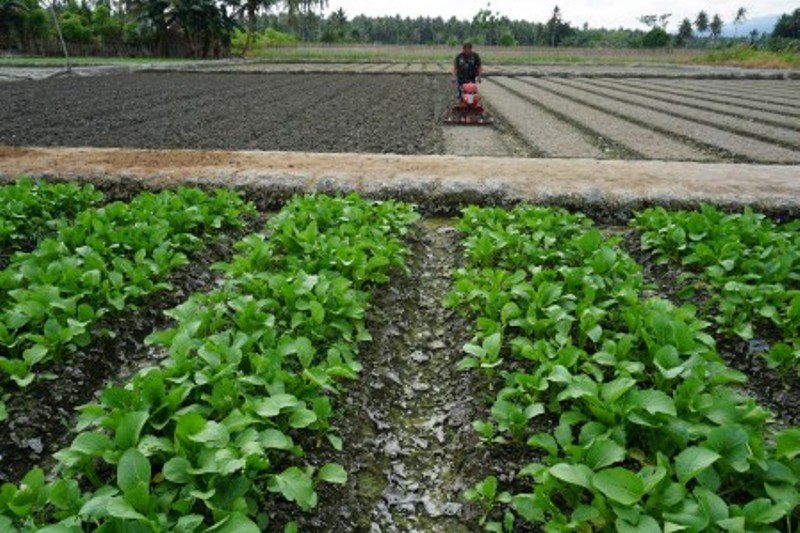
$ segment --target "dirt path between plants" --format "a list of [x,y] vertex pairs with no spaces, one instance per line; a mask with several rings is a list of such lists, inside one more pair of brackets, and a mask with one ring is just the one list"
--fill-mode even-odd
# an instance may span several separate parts
[[749,205],[768,214],[795,216],[800,212],[800,167],[784,165],[724,164],[651,161],[602,161],[583,159],[540,159],[440,156],[409,156],[366,154],[336,154],[229,151],[153,150],[0,147],[0,179],[14,179],[23,175],[87,180],[105,189],[123,181],[155,189],[187,184],[229,186],[245,191],[264,207],[275,207],[290,195],[299,192],[358,191],[372,198],[397,198],[419,203],[426,213],[453,214],[466,203],[509,205],[522,201],[590,210],[595,217],[613,221],[626,221],[632,210],[651,204],[686,208],[703,201],[734,208]]
[[460,493],[490,473],[491,457],[487,449],[481,446],[470,422],[484,414],[486,407],[475,375],[456,371],[455,365],[462,356],[462,345],[470,339],[467,321],[454,310],[444,308],[441,302],[451,286],[451,274],[460,259],[460,236],[449,220],[424,219],[417,226],[408,262],[409,275],[397,274],[390,284],[380,289],[369,312],[369,328],[374,340],[362,347],[360,358],[364,368],[358,381],[348,385],[343,405],[343,413],[337,428],[344,440],[344,451],[334,457],[350,473],[346,490],[334,489],[321,495],[319,509],[301,525],[301,530],[382,532],[407,531],[436,532],[477,531],[476,510],[466,505]]

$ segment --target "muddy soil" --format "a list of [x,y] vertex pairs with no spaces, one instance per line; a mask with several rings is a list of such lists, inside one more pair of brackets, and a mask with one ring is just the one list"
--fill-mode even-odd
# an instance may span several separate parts
[[774,414],[777,426],[800,426],[800,377],[794,372],[784,377],[774,370],[769,368],[760,354],[768,349],[771,344],[781,341],[780,335],[769,325],[763,324],[755,328],[755,338],[748,342],[734,336],[715,331],[713,318],[716,311],[708,304],[709,294],[701,290],[697,290],[694,296],[688,301],[679,296],[682,289],[692,282],[680,279],[685,270],[673,263],[659,264],[652,252],[642,250],[639,231],[618,227],[615,232],[622,235],[624,239],[621,245],[643,268],[643,274],[646,282],[654,287],[654,295],[671,301],[676,304],[692,304],[697,308],[700,316],[713,324],[708,330],[716,339],[718,352],[729,366],[748,375],[748,381],[743,387],[744,392],[755,399]]
[[0,144],[15,145],[112,147],[288,150],[295,151],[395,153],[441,153],[444,147],[439,122],[451,92],[446,76],[388,75],[376,76],[349,74],[316,75],[193,73],[134,73],[88,78],[62,78],[6,84],[0,92]]
[[448,221],[426,219],[418,225],[409,260],[410,274],[398,274],[390,285],[380,288],[373,301],[368,325],[374,340],[362,348],[360,360],[365,367],[358,381],[349,385],[342,406],[342,414],[336,429],[344,439],[344,450],[324,459],[340,462],[350,474],[346,488],[323,488],[318,509],[303,519],[300,529],[306,531],[394,532],[399,531],[448,532],[479,531],[480,510],[464,501],[462,491],[488,475],[514,471],[503,455],[482,445],[471,427],[473,420],[487,417],[488,387],[477,374],[458,372],[454,367],[462,355],[462,345],[470,339],[468,322],[454,310],[444,308],[441,301],[451,285],[450,274],[460,260],[460,236]]
[[189,263],[175,272],[169,279],[172,289],[152,296],[138,310],[110,317],[95,327],[95,340],[87,347],[72,355],[68,360],[42,370],[52,375],[52,379],[43,379],[22,390],[15,389],[7,403],[8,419],[0,424],[0,483],[8,481],[18,482],[29,469],[37,465],[45,467],[52,461],[51,454],[68,444],[72,436],[76,408],[91,401],[107,383],[124,381],[142,367],[157,363],[165,354],[144,344],[144,340],[150,333],[169,327],[172,322],[163,312],[183,302],[193,293],[208,291],[218,286],[222,274],[209,268],[214,262],[229,260],[233,253],[233,244],[247,233],[261,227],[261,221],[249,223],[247,229],[222,236],[218,241],[192,255]]

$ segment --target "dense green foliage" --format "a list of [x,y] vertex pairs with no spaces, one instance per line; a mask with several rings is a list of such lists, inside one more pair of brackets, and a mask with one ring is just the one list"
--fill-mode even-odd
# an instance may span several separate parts
[[183,188],[173,192],[139,194],[130,204],[117,202],[79,212],[72,223],[61,225],[53,236],[42,240],[33,251],[15,254],[6,268],[0,272],[0,374],[4,386],[10,385],[9,379],[19,386],[28,386],[35,377],[34,367],[61,357],[90,342],[94,333],[94,325],[107,314],[120,311],[142,301],[144,297],[167,287],[165,282],[169,273],[187,262],[187,253],[202,248],[213,231],[241,227],[244,223],[242,216],[252,210],[236,193],[225,191],[208,194],[197,189]]
[[[669,46],[723,47],[748,41],[747,35],[727,40],[720,37],[724,21],[716,14],[711,20],[704,11],[696,18],[697,37],[693,33],[693,23],[687,18],[674,37],[665,32],[670,15],[647,15],[640,18],[650,29],[594,28],[573,26],[557,6],[547,21],[514,20],[484,7],[469,19],[460,15],[445,19],[441,17],[357,16],[350,19],[342,8],[323,15],[319,9],[328,5],[326,0],[138,0],[123,4],[69,0],[55,5],[62,31],[72,54],[217,57],[230,53],[239,54],[252,48],[287,45],[295,42],[424,45],[457,45],[465,41],[494,46],[562,46],[616,48],[657,48]],[[51,14],[37,0],[0,0],[0,48],[42,54],[59,54],[60,50]],[[797,50],[797,12],[781,17],[772,38],[756,35],[749,37],[750,45],[778,50]],[[746,16],[741,12],[732,23],[738,27]]]
[[800,223],[779,224],[748,209],[738,214],[726,214],[711,206],[704,206],[698,211],[667,211],[662,208],[649,209],[637,215],[632,225],[642,230],[642,248],[657,253],[662,261],[675,261],[695,274],[684,281],[686,285],[680,296],[691,299],[698,290],[708,294],[704,312],[712,314],[722,331],[750,340],[754,338],[754,331],[761,330],[762,335],[774,328],[786,342],[777,342],[764,354],[771,365],[786,370],[800,365]]
[[90,207],[102,200],[103,196],[90,185],[80,186],[73,184],[51,184],[23,179],[11,184],[0,187],[0,257],[34,244],[45,236],[50,234],[69,221],[79,212]]
[[791,14],[785,14],[780,18],[775,27],[773,33],[773,37],[788,39],[800,39],[800,8],[794,10]]
[[468,310],[476,319],[475,337],[466,347],[461,369],[486,372],[498,385],[489,420],[475,422],[474,427],[490,446],[514,445],[517,454],[525,445],[531,461],[518,472],[514,487],[503,487],[491,476],[465,493],[468,499],[481,502],[487,510],[487,530],[510,531],[520,519],[550,531],[762,531],[795,530],[800,476],[800,429],[789,429],[776,435],[768,424],[770,414],[737,388],[747,378],[726,366],[715,350],[714,339],[705,332],[708,324],[697,318],[692,307],[676,307],[664,300],[642,297],[643,281],[638,265],[617,247],[618,238],[606,238],[584,217],[555,209],[524,207],[511,210],[469,208],[458,227],[465,233],[467,267],[458,271],[449,304]]
[[341,380],[358,377],[357,344],[370,338],[364,324],[370,288],[387,280],[389,271],[403,268],[407,250],[401,239],[417,215],[410,206],[392,202],[372,202],[353,196],[347,198],[309,197],[295,199],[267,223],[265,235],[251,235],[237,245],[238,255],[229,263],[218,266],[227,275],[223,285],[213,292],[195,295],[171,312],[177,326],[153,335],[149,341],[169,352],[161,366],[141,370],[125,387],[108,387],[97,404],[82,408],[77,435],[71,446],[57,453],[58,476],[46,483],[41,470],[32,470],[18,487],[8,483],[0,489],[0,529],[29,531],[58,522],[50,531],[218,531],[242,533],[276,529],[269,522],[270,501],[278,494],[305,512],[317,504],[317,483],[345,483],[346,471],[334,462],[316,466],[304,460],[304,447],[326,445],[332,451],[341,449],[341,439],[330,430],[330,417]]

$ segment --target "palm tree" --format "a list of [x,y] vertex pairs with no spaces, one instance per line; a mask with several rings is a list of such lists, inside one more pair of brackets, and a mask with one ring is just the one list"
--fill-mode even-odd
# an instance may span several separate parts
[[232,0],[230,2],[234,9],[234,16],[241,19],[243,15],[246,17],[247,34],[244,46],[242,52],[242,58],[246,55],[251,45],[253,36],[255,34],[259,11],[264,10],[268,10],[275,6],[281,0]]
[[734,38],[738,37],[738,29],[739,25],[745,21],[747,17],[747,9],[744,7],[740,7],[737,11],[736,15],[734,19],[733,23],[735,27],[735,31]]

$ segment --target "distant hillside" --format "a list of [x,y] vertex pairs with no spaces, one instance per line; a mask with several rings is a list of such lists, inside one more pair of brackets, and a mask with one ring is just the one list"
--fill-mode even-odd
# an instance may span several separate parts
[[745,36],[751,33],[754,29],[761,33],[771,33],[780,16],[779,14],[776,14],[750,19],[739,25],[737,30],[733,23],[727,20],[722,33],[723,37],[733,37],[738,30],[738,36]]

